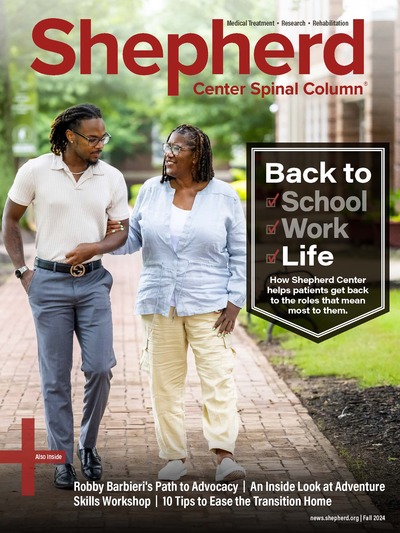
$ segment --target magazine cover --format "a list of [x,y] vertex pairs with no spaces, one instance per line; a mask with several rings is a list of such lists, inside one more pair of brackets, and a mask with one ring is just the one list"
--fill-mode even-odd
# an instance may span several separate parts
[[400,529],[399,470],[399,390],[398,333],[400,262],[398,229],[400,208],[399,7],[398,0],[247,0],[188,2],[165,0],[136,0],[67,2],[0,0],[0,210],[3,216],[0,237],[0,527],[6,532],[67,531],[325,531],[395,531]]

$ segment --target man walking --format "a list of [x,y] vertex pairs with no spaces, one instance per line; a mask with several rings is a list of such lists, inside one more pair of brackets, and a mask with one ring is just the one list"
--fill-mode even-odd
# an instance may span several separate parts
[[[50,136],[51,152],[30,160],[21,167],[9,192],[3,215],[3,233],[5,246],[16,269],[15,274],[28,294],[36,329],[41,380],[49,449],[66,451],[66,464],[56,466],[54,483],[57,488],[72,489],[77,478],[73,465],[74,441],[74,430],[71,393],[71,379],[73,339],[74,332],[80,344],[85,382],[82,418],[77,452],[84,477],[92,481],[101,479],[102,473],[101,460],[96,448],[99,427],[108,399],[112,374],[111,369],[116,363],[113,348],[111,307],[109,294],[112,284],[112,276],[102,265],[101,256],[122,246],[127,238],[128,218],[127,190],[124,178],[118,170],[99,159],[103,148],[111,137],[106,131],[100,110],[92,104],[83,104],[68,108],[57,116],[52,124]],[[33,202],[37,232],[34,271],[26,266],[19,222],[27,207]],[[121,220],[119,229],[106,237],[107,218]]]

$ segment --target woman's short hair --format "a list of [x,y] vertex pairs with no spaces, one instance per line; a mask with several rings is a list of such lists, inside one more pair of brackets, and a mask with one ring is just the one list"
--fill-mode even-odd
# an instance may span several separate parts
[[[188,146],[192,148],[196,157],[196,164],[193,170],[193,181],[200,182],[210,181],[214,176],[211,144],[208,136],[200,129],[194,126],[186,124],[182,124],[172,130],[167,139],[167,143],[174,132],[185,136]],[[165,158],[164,159],[161,182],[161,184],[170,179],[166,172]]]

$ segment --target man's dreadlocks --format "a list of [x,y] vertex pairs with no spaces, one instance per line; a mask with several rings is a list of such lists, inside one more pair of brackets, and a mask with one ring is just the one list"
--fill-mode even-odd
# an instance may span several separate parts
[[97,107],[92,104],[80,104],[69,108],[60,113],[55,119],[52,124],[49,138],[51,146],[51,150],[54,154],[59,155],[65,151],[67,145],[66,130],[76,128],[82,120],[97,118],[102,118],[101,112]]

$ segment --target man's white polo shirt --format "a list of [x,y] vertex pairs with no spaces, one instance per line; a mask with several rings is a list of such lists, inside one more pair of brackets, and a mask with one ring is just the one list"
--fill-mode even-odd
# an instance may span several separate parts
[[[51,261],[66,262],[65,254],[81,243],[99,242],[105,238],[107,219],[122,220],[129,218],[126,183],[121,172],[100,159],[95,165],[90,165],[77,182],[60,155],[46,154],[28,161],[20,168],[8,195],[12,201],[25,207],[33,203],[37,233],[36,240],[36,253],[38,257]],[[92,260],[98,259],[102,256],[94,256]]]

